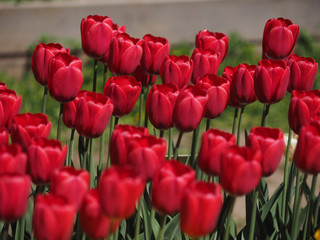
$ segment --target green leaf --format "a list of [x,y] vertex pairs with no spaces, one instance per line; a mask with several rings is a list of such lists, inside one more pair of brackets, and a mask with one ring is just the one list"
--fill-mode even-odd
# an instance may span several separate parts
[[120,227],[119,231],[121,235],[123,238],[123,239],[127,239],[125,238],[126,234],[127,223],[124,219],[122,222],[121,220]]
[[142,196],[141,201],[141,206],[143,219],[144,227],[144,232],[145,240],[149,240],[151,239],[152,229],[150,218],[150,216],[146,202],[144,196]]
[[274,206],[275,203],[277,203],[282,192],[284,187],[283,183],[281,183],[277,189],[275,191],[272,196],[267,202],[261,209],[261,218],[264,223],[266,216],[270,213],[270,209]]
[[165,234],[163,235],[167,238],[166,239],[170,240],[174,239],[176,235],[180,235],[180,239],[181,237],[181,235],[179,226],[179,222],[180,214],[177,214],[170,220],[166,226]]
[[219,234],[224,233],[225,229],[225,223],[232,204],[233,199],[232,199],[233,197],[229,195],[230,196],[227,196],[223,204],[223,206],[220,214],[218,223],[217,230]]

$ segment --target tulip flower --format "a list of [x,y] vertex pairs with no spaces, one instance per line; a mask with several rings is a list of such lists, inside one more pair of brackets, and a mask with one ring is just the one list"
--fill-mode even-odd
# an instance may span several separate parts
[[288,86],[290,74],[290,69],[284,61],[278,60],[277,61],[273,60],[260,60],[254,74],[254,87],[256,95],[259,101],[265,104],[273,104],[279,102],[284,96],[286,92]]
[[99,181],[98,190],[101,207],[103,211],[107,217],[113,220],[117,220],[129,218],[134,212],[137,201],[139,200],[144,190],[145,186],[145,182],[135,171],[130,168],[126,167],[112,166],[112,167],[104,171]]
[[48,89],[51,96],[53,98],[57,101],[63,103],[70,102],[77,96],[81,89],[83,81],[82,68],[82,63],[80,59],[66,53],[59,53],[52,58],[49,64],[48,85]]
[[162,85],[155,85],[151,88],[147,99],[146,108],[149,119],[155,128],[163,130],[173,127],[173,123],[172,116],[176,100],[179,94],[179,90],[176,84],[164,84]]
[[46,195],[38,195],[35,201],[33,217],[33,226],[34,234],[37,240],[66,240],[70,239],[73,230],[73,226],[76,210],[73,205],[69,203],[63,198],[50,194]]
[[223,61],[228,51],[229,40],[227,36],[225,34],[217,32],[211,32],[206,29],[201,31],[196,35],[196,48],[200,49],[209,50],[220,54],[221,58],[220,59],[220,63]]
[[133,76],[114,76],[109,78],[104,88],[104,95],[110,98],[113,105],[114,106],[112,115],[116,117],[120,117],[129,114],[133,109],[140,94],[142,88],[141,83],[136,80]]
[[152,204],[155,209],[164,214],[174,214],[180,211],[182,204],[182,200],[186,191],[187,187],[195,180],[195,171],[189,166],[183,164],[175,160],[165,162],[162,166],[157,172],[153,180],[152,189]]
[[180,217],[180,227],[182,231],[192,237],[200,237],[210,233],[214,230],[217,224],[222,206],[222,190],[220,184],[201,182],[203,181],[196,181],[188,188],[183,199],[182,207]]
[[[222,77],[227,79],[230,83],[230,87],[232,85],[233,79],[233,75],[235,71],[236,67],[226,66],[222,74]],[[235,96],[235,95],[231,88],[230,91],[230,96],[228,105],[234,108],[241,108],[242,104],[238,102],[238,101]]]
[[142,47],[142,41],[138,39],[130,37],[127,33],[122,33],[112,39],[110,47],[109,54],[107,61],[108,66],[111,72],[116,75],[129,75],[133,73],[139,64],[141,59],[143,50]]
[[290,78],[288,87],[288,91],[292,93],[292,90],[303,90],[308,91],[312,90],[312,89],[314,82],[318,69],[318,65],[313,58],[307,57],[308,58],[301,57],[297,55],[293,55],[288,61],[288,65],[290,69]]
[[0,82],[0,90],[6,90],[7,88],[6,84],[2,82]]
[[138,65],[136,69],[132,75],[137,81],[141,83],[143,88],[147,88],[150,84],[150,86],[154,84],[155,83],[157,79],[157,75],[152,75],[151,80],[150,82],[150,78],[149,75],[142,69],[141,65]]
[[174,108],[173,115],[173,122],[177,129],[184,132],[188,132],[193,130],[197,128],[201,121],[206,111],[207,106],[208,96],[206,92],[202,89],[197,86],[189,86],[181,89]]
[[299,32],[299,28],[298,24],[294,24],[288,19],[279,18],[277,19],[269,19],[266,24],[264,29],[262,45],[263,51],[263,58],[284,59],[291,55],[294,51],[294,47],[298,38]]
[[27,165],[27,156],[22,150],[21,146],[18,144],[7,145],[5,144],[1,144],[0,147],[0,167],[1,165],[0,171],[0,175],[5,174],[14,174],[21,175],[26,173]]
[[1,90],[0,88],[0,127],[4,127],[10,130],[13,118],[20,112],[22,102],[22,98],[21,96],[17,97],[17,95],[15,91],[10,89],[5,89]]
[[83,18],[81,22],[81,38],[82,48],[85,53],[90,57],[96,59],[102,58],[109,50],[109,49],[113,34],[112,25],[113,24],[112,19],[106,16],[90,15],[85,19]]
[[261,166],[262,164],[262,176],[267,177],[274,173],[278,166],[284,152],[285,145],[284,140],[283,133],[280,129],[276,128],[272,129],[273,128],[261,127],[255,127],[251,129],[251,130],[248,136],[246,144],[249,147],[260,150],[262,155]]
[[78,96],[72,101],[65,104],[64,103],[63,114],[62,119],[66,127],[73,129],[75,129],[75,123],[76,119],[77,107],[76,107],[79,101],[79,95],[81,96],[81,94],[78,94]]
[[190,84],[192,72],[193,70],[193,61],[189,59],[189,57],[185,55],[180,56],[170,55],[166,57],[161,66],[160,72],[162,83],[165,84],[173,83],[177,85],[180,89],[185,86],[187,86]]
[[158,75],[160,72],[160,68],[163,62],[170,52],[170,46],[167,39],[159,37],[156,37],[150,34],[146,34],[143,38],[142,43],[143,50],[143,54],[141,60],[141,65],[145,72],[149,74]]
[[230,146],[234,145],[236,142],[236,138],[234,135],[227,132],[221,131],[217,129],[211,129],[205,132],[204,132],[202,136],[202,140],[197,160],[199,168],[204,172],[209,175],[213,175],[218,176],[221,174],[221,156],[222,152]]
[[4,144],[7,145],[9,141],[9,133],[8,129],[4,127],[0,127],[0,144]]
[[39,43],[35,48],[32,58],[32,62],[31,64],[33,73],[35,78],[41,85],[46,86],[47,86],[48,80],[49,63],[54,56],[59,53],[65,53],[70,54],[70,50],[68,49],[63,48],[59,43],[51,43],[47,44],[43,43]]

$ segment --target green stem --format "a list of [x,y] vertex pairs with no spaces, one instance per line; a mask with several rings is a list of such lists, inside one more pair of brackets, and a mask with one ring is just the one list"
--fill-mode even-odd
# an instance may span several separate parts
[[224,234],[224,235],[223,239],[225,240],[229,240],[230,230],[231,218],[233,210],[235,203],[236,198],[232,196],[230,196],[231,198],[231,206],[228,213],[226,227]]
[[107,240],[111,240],[113,225],[114,227],[114,223],[111,219],[109,229],[108,231]]
[[96,92],[96,88],[97,76],[98,60],[96,59],[94,59],[94,66],[93,81],[93,90],[91,91]]
[[173,128],[170,128],[169,130],[169,134],[168,149],[168,159],[171,159],[172,153],[173,137]]
[[206,130],[207,132],[210,128],[210,123],[211,119],[207,118],[206,121]]
[[105,133],[106,135],[105,131],[104,131],[100,138],[100,147],[99,156],[98,171],[98,176],[97,176],[99,180],[99,177],[103,168],[103,159],[104,149],[105,137]]
[[235,108],[234,115],[233,123],[232,128],[232,134],[235,135],[236,131],[236,124],[238,116],[239,108]]
[[140,217],[142,205],[141,200],[142,202],[142,197],[139,201],[138,206],[138,210],[136,215],[136,219],[135,234],[135,238],[133,239],[138,240],[138,237],[140,233],[141,218]]
[[163,216],[162,219],[160,228],[157,238],[157,240],[162,240],[163,238],[164,232],[164,228],[166,223],[167,217],[167,215]]
[[258,194],[258,190],[257,187],[254,191],[253,196],[253,200],[252,205],[253,203],[251,217],[250,227],[249,236],[249,240],[253,240],[254,238],[255,226],[256,218],[257,202]]
[[25,233],[25,229],[26,219],[24,215],[19,221],[19,235],[18,239],[20,240],[24,240],[25,239],[24,237]]
[[103,84],[102,89],[104,92],[104,89],[107,79],[108,68],[106,64],[104,65],[103,80]]
[[110,159],[110,144],[111,136],[113,131],[114,123],[113,124],[114,120],[114,117],[112,116],[110,120],[109,133],[108,149],[108,153],[107,164],[107,168],[109,168],[111,164]]
[[266,123],[267,116],[269,112],[270,104],[265,104],[264,107],[262,118],[261,122],[261,126],[264,127],[265,127]]
[[88,170],[87,168],[88,164],[87,166],[88,158],[88,154],[89,156],[88,149],[89,151],[90,138],[86,138],[85,147],[85,152],[83,162],[82,169],[84,169]]
[[238,125],[237,136],[237,145],[241,144],[240,143],[241,133],[241,127],[242,117],[244,110],[245,106],[243,106],[241,107],[241,111],[240,113]]
[[163,138],[164,136],[164,130],[160,130],[160,136],[158,137]]
[[7,240],[8,236],[9,224],[9,222],[5,222],[3,227],[2,229],[1,236],[1,240]]
[[[150,78],[146,93],[145,94],[145,99],[147,102],[148,95],[151,87],[151,83],[152,75],[149,75],[149,80]],[[148,115],[146,109],[146,105],[145,108],[145,112],[144,127],[146,127],[147,129],[148,125]]]
[[95,164],[93,158],[93,149],[94,143],[93,145],[93,140],[91,137],[90,142],[90,148],[89,161],[89,165],[90,181],[90,187],[92,188],[94,187],[95,173],[94,175]]
[[119,230],[119,226],[116,230],[114,235],[113,236],[113,240],[118,240]]
[[66,159],[68,159],[66,163],[66,166],[73,166],[73,158],[74,142],[74,137],[75,129],[72,129],[71,132],[69,144],[68,154],[68,158]]
[[61,133],[61,127],[62,123],[61,125],[62,120],[64,105],[62,102],[60,105],[60,109],[58,121],[57,132],[57,140],[60,141]]
[[44,115],[46,111],[47,96],[48,94],[48,88],[46,85],[44,88],[43,101],[42,99],[41,111]]
[[191,162],[191,166],[195,167],[196,165],[196,153],[198,145],[199,133],[199,125],[193,132],[192,144],[191,149],[191,156],[190,158]]
[[115,117],[114,125],[114,129],[118,123],[119,119],[119,117]]
[[177,159],[178,155],[178,150],[180,146],[181,141],[183,134],[183,133],[184,132],[180,131],[176,144],[176,145],[173,151],[173,159]]
[[144,103],[143,105],[144,101],[144,89],[142,89],[140,94],[139,105],[139,119],[138,124],[140,128],[142,125],[142,119],[143,109]]

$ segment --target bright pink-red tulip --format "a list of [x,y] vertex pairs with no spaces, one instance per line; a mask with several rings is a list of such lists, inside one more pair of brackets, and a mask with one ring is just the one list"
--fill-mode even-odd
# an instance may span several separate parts
[[131,75],[135,77],[138,82],[141,82],[143,88],[147,88],[147,87],[152,85],[156,82],[157,78],[157,75],[152,75],[150,80],[150,75],[148,75],[142,68],[139,64],[135,71],[135,72]]
[[18,144],[7,145],[1,144],[0,147],[0,175],[5,174],[16,174],[21,175],[26,173],[27,165],[27,156],[22,150],[21,146]]
[[[222,77],[226,78],[230,82],[230,86],[232,85],[233,79],[233,75],[236,67],[226,66],[222,74]],[[228,105],[234,108],[241,108],[242,104],[238,102],[232,89],[230,89],[230,96]]]
[[15,116],[17,114],[20,112],[22,102],[22,98],[21,96],[17,97],[17,95],[15,91],[10,89],[3,89],[5,90],[0,90],[0,127],[4,127],[10,130],[12,122],[12,120]]
[[0,127],[0,144],[4,144],[7,145],[9,141],[9,133],[8,129],[4,127]]

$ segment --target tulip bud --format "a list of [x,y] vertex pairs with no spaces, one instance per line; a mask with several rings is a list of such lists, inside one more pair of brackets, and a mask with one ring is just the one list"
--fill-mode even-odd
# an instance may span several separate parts
[[16,174],[21,175],[26,173],[27,165],[27,156],[22,150],[21,146],[18,144],[7,145],[1,144],[0,147],[0,167],[1,165],[0,171],[0,175],[7,174]]
[[141,65],[138,65],[138,66],[135,71],[132,75],[132,76],[136,78],[137,81],[141,83],[143,88],[147,88],[149,86],[153,85],[157,80],[157,75],[152,75],[151,80],[149,75],[142,69]]
[[3,89],[5,90],[0,90],[0,127],[4,127],[10,130],[11,128],[12,121],[16,114],[20,112],[22,102],[22,98],[21,96],[17,97],[17,95],[15,91],[10,89]]
[[228,105],[234,108],[241,108],[242,104],[238,102],[238,101],[235,96],[235,94],[232,90],[231,86],[232,86],[233,79],[233,75],[235,71],[236,67],[234,68],[230,66],[226,66],[222,74],[222,77],[226,78],[230,83],[230,97]]

